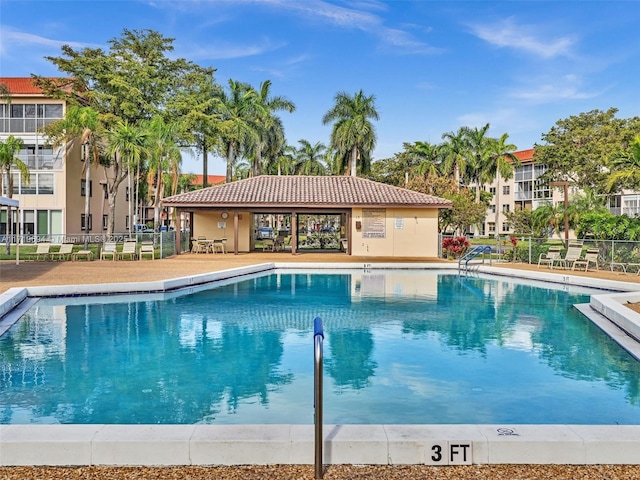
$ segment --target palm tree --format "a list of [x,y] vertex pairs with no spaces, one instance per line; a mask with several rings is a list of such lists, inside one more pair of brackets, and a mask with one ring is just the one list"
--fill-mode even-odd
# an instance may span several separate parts
[[[15,167],[20,173],[24,183],[30,182],[30,174],[28,166],[15,155],[22,149],[23,143],[22,139],[13,137],[13,135],[9,135],[5,141],[0,140],[0,194],[3,190],[3,177],[6,176],[7,180],[7,197],[12,199],[13,193],[13,182],[12,167]],[[7,208],[6,243],[6,255],[10,255],[10,237],[12,225],[11,210],[8,206]]]
[[442,154],[443,149],[441,145],[435,145],[428,142],[417,141],[412,144],[405,144],[405,150],[412,160],[418,161],[418,165],[414,169],[415,173],[422,176],[436,175],[440,173],[440,169],[443,163]]
[[239,149],[246,143],[256,144],[258,135],[253,127],[253,122],[256,109],[256,91],[248,84],[229,79],[229,93],[222,92],[217,100],[216,105],[221,117],[221,122],[218,126],[220,136],[227,161],[226,178],[227,184],[233,180],[233,169]]
[[491,139],[487,137],[487,133],[490,127],[489,122],[482,127],[472,129],[467,127],[463,127],[466,139],[468,160],[467,161],[467,171],[469,179],[469,183],[475,184],[475,199],[476,203],[480,203],[480,190],[483,177],[487,177],[486,172],[488,172],[487,168],[489,156],[489,146]]
[[344,158],[348,160],[347,168],[350,176],[357,176],[357,165],[359,161],[361,173],[368,173],[370,166],[370,155],[375,146],[377,140],[374,127],[370,120],[378,120],[379,116],[375,106],[375,96],[366,96],[361,90],[352,97],[345,92],[339,92],[335,97],[335,104],[323,117],[323,124],[334,122],[331,137],[331,146]]
[[285,97],[279,96],[270,96],[270,90],[272,85],[270,80],[263,81],[256,93],[255,102],[255,117],[253,121],[257,136],[254,146],[253,162],[251,168],[251,173],[254,177],[260,175],[262,170],[262,155],[264,150],[268,144],[268,140],[284,136],[279,134],[283,129],[280,119],[274,115],[274,112],[284,110],[290,113],[295,111],[295,104]]
[[617,191],[624,187],[636,190],[640,187],[640,135],[637,135],[634,140],[630,145],[628,152],[614,157],[611,162],[611,173],[607,185],[608,192]]
[[455,134],[453,131],[441,135],[445,142],[443,146],[444,154],[444,165],[443,163],[444,172],[453,177],[456,183],[458,190],[460,190],[460,180],[465,174],[467,167],[468,150],[469,150],[465,128],[461,127]]
[[84,250],[88,249],[90,229],[90,201],[89,188],[91,180],[91,165],[98,166],[100,161],[99,136],[100,125],[98,112],[90,107],[70,106],[67,110],[64,118],[44,127],[45,134],[54,146],[64,146],[67,150],[79,144],[81,148],[81,154],[84,161],[83,170],[85,185],[85,227]]
[[488,146],[488,154],[480,176],[481,183],[490,183],[493,179],[497,179],[495,202],[495,225],[498,226],[499,212],[500,179],[510,180],[513,177],[515,168],[520,165],[520,160],[512,153],[518,148],[513,144],[507,143],[508,134],[504,133],[500,138],[491,140]]
[[301,146],[296,150],[296,173],[300,175],[325,175],[327,170],[323,162],[326,146],[319,141],[312,145],[309,141],[302,139],[299,142]]
[[[113,168],[113,176],[107,177],[108,199],[108,204],[109,208],[108,219],[107,235],[112,235],[114,231],[116,199],[119,186],[146,154],[145,142],[147,134],[144,129],[130,124],[126,121],[119,121],[105,133],[108,141],[107,150],[108,154],[114,157],[110,166]],[[132,218],[130,215],[130,226],[132,222]],[[132,196],[130,190],[130,200]]]
[[168,124],[159,116],[155,116],[147,125],[147,149],[149,158],[148,183],[150,192],[153,187],[154,223],[155,228],[158,229],[160,222],[160,207],[164,192],[164,175],[168,170],[175,180],[179,174],[181,159],[181,153],[176,140],[177,128],[177,123]]

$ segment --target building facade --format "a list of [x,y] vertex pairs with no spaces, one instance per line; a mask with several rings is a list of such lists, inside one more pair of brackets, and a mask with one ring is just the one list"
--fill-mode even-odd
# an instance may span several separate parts
[[[41,131],[43,126],[64,118],[67,106],[63,100],[45,97],[40,89],[35,86],[30,78],[0,78],[0,84],[4,84],[9,93],[8,98],[0,100],[0,140],[5,142],[10,135],[23,141],[23,146],[16,156],[28,166],[30,177],[28,181],[12,166],[13,190],[11,197],[20,202],[20,219],[13,218],[10,233],[22,235],[22,243],[33,243],[45,239],[61,243],[65,237],[85,233],[85,196],[90,195],[89,233],[99,235],[106,233],[108,206],[106,191],[108,170],[100,166],[91,165],[90,185],[86,186],[84,171],[85,164],[80,145],[72,147],[51,145]],[[129,198],[127,186],[123,184],[118,191],[114,232],[125,232],[128,228],[128,202]],[[7,233],[7,211],[3,209],[0,213],[0,236]],[[7,178],[3,178],[1,196],[9,196]]]

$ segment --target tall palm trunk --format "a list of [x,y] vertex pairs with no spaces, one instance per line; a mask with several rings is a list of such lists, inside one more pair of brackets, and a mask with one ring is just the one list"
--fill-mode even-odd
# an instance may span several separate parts
[[[91,178],[90,171],[91,165],[89,156],[88,151],[85,157],[85,200],[85,225],[84,248],[86,250],[88,250],[90,230],[89,220],[90,216],[90,184]],[[88,145],[83,145],[83,149],[88,150]]]
[[230,143],[228,147],[227,155],[226,178],[226,183],[231,183],[233,174],[233,163],[235,159],[235,152],[234,143]]
[[354,145],[351,152],[350,158],[350,162],[349,166],[350,176],[355,177],[357,176],[357,171],[356,167],[357,165],[358,151],[357,146]]

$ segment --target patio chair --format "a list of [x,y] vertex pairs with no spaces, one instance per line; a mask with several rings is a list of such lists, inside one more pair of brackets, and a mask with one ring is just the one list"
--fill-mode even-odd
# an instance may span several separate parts
[[584,271],[588,271],[589,264],[595,264],[595,270],[599,269],[598,259],[599,257],[599,249],[587,249],[586,254],[582,257],[578,259],[573,262],[572,270],[576,270],[575,269],[577,265],[585,266]]
[[213,253],[226,253],[225,245],[227,240],[226,238],[221,238],[223,239],[214,239],[212,244],[211,245],[211,246]]
[[70,243],[63,243],[57,252],[50,252],[48,256],[52,259],[63,260],[70,259],[73,251],[74,244]]
[[130,260],[135,260],[137,257],[137,240],[128,240],[124,242],[124,243],[121,251],[116,253],[116,260],[123,259],[128,256]]
[[275,251],[275,244],[274,240],[270,238],[267,238],[262,240],[262,248],[263,252],[268,250],[273,251]]
[[155,252],[153,244],[153,242],[142,242],[140,247],[139,254],[139,260],[142,260],[145,255],[149,256],[153,261],[155,258]]
[[37,246],[36,252],[27,254],[31,259],[36,260],[41,260],[39,259],[48,260],[50,257],[50,250],[51,242],[39,242]]
[[[561,247],[550,247],[547,253],[541,253],[539,257],[538,268],[542,265],[548,265],[549,268],[551,268],[554,261],[561,258]],[[346,246],[345,249],[346,252]]]
[[112,260],[116,260],[117,252],[117,243],[115,242],[105,242],[103,246],[103,248],[100,254],[100,260],[104,260],[104,259],[109,257],[110,256]]
[[559,258],[552,260],[550,268],[552,269],[556,263],[564,269],[568,269],[570,265],[572,266],[575,261],[581,258],[582,254],[582,244],[572,244],[570,243],[565,254],[565,257]]

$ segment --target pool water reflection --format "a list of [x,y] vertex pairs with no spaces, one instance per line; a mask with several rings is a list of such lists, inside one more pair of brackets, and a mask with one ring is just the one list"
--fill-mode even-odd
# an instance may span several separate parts
[[640,424],[640,365],[572,306],[588,301],[589,289],[527,283],[496,277],[468,278],[448,273],[407,271],[318,273],[284,271],[253,276],[235,283],[159,299],[142,296],[42,299],[0,339],[0,423],[134,424],[255,423],[313,423],[313,317],[322,316],[325,332],[325,395],[324,418],[326,423],[407,424],[521,423],[550,424]]

